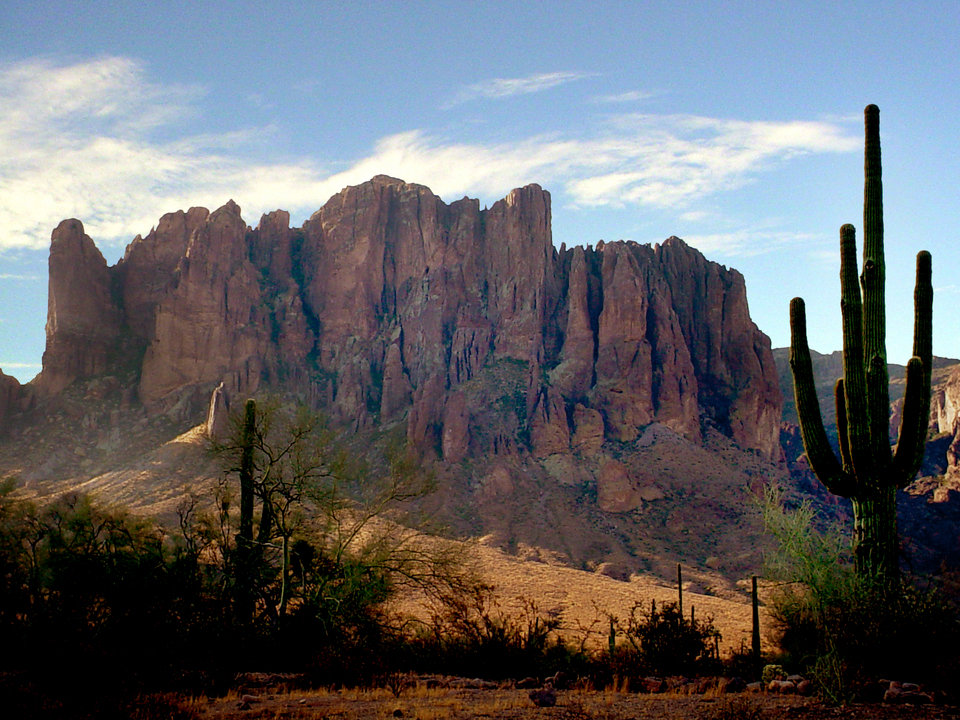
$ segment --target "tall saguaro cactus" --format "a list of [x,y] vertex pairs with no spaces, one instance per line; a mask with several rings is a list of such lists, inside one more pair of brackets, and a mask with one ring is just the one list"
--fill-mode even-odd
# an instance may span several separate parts
[[857,574],[887,584],[898,575],[898,548],[896,522],[896,491],[913,481],[922,460],[929,417],[932,359],[932,297],[930,253],[921,250],[916,257],[915,313],[913,356],[908,362],[902,418],[895,450],[891,448],[889,437],[889,399],[885,331],[885,267],[884,263],[879,111],[875,104],[865,107],[865,174],[862,270],[858,282],[854,226],[847,224],[840,228],[841,268],[841,302],[844,374],[835,387],[840,457],[836,456],[826,436],[815,390],[803,299],[794,297],[790,306],[791,342],[790,362],[793,374],[796,403],[804,445],[811,468],[831,493],[851,499],[854,515],[854,551]]

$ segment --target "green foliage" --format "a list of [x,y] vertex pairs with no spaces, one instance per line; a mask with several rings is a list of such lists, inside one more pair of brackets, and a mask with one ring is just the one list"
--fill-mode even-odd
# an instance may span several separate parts
[[937,588],[918,579],[903,581],[897,593],[891,593],[858,574],[840,532],[835,528],[816,531],[817,517],[806,501],[793,511],[784,507],[782,493],[773,488],[767,492],[763,509],[766,528],[777,540],[777,549],[768,557],[767,576],[779,582],[768,604],[778,627],[780,645],[785,654],[784,665],[809,673],[827,698],[838,703],[852,699],[866,682],[880,678],[918,678],[927,683],[947,683],[949,671],[960,661],[960,622],[957,611]]
[[[428,594],[465,587],[471,580],[455,550],[426,538],[416,527],[402,524],[414,517],[406,506],[432,489],[432,480],[400,443],[370,466],[346,462],[317,418],[300,410],[285,413],[270,403],[256,405],[253,425],[240,418],[237,441],[222,447],[226,471],[213,503],[189,496],[178,506],[176,529],[99,504],[85,495],[65,496],[42,507],[15,497],[13,480],[0,484],[0,679],[7,671],[25,672],[44,681],[35,696],[74,696],[108,699],[110,693],[129,694],[182,682],[182,673],[198,673],[209,680],[248,667],[314,668],[316,680],[355,681],[370,669],[369,659],[398,641],[394,621],[384,606],[400,587],[415,587]],[[247,497],[238,504],[236,476],[243,467]],[[50,658],[69,658],[69,662],[51,665]],[[94,690],[109,679],[110,691]],[[23,698],[35,695],[26,682]]]
[[[277,400],[268,400],[257,405],[252,429],[248,418],[236,421],[234,436],[212,448],[223,460],[227,478],[238,474],[242,482],[248,456],[253,512],[259,515],[256,534],[251,541],[257,550],[253,578],[259,597],[256,616],[260,629],[270,633],[291,621],[303,631],[308,627],[331,641],[364,625],[397,586],[408,584],[435,585],[457,577],[454,559],[438,550],[426,550],[420,543],[420,535],[410,528],[418,524],[407,511],[411,503],[432,491],[433,482],[404,445],[395,442],[380,459],[371,450],[369,463],[350,461],[321,417],[302,407],[284,408]],[[224,523],[236,522],[227,502]],[[229,486],[222,495],[229,502]],[[226,547],[228,562],[232,550]]]
[[761,680],[765,685],[774,680],[784,680],[789,676],[781,664],[768,664],[763,667],[761,675]]
[[849,592],[848,584],[854,579],[851,571],[852,559],[848,539],[837,525],[827,525],[821,532],[814,529],[823,524],[810,501],[805,499],[791,509],[787,507],[783,490],[775,485],[769,485],[763,490],[762,511],[765,531],[775,539],[774,549],[765,556],[765,573],[768,578],[786,583],[796,583],[815,591],[818,604],[828,602]]

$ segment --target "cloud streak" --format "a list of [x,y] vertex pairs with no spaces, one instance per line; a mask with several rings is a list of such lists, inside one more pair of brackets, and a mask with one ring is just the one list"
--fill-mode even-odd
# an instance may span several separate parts
[[639,91],[629,91],[617,94],[613,94],[601,95],[593,98],[593,102],[598,103],[613,104],[637,102],[649,99],[654,97],[654,93]]
[[501,99],[519,95],[536,93],[551,89],[560,85],[593,76],[588,73],[566,72],[554,72],[550,73],[541,73],[519,78],[494,78],[469,85],[461,89],[452,100],[443,107],[449,109],[463,103],[481,99]]
[[[126,242],[149,229],[164,212],[199,204],[214,209],[231,197],[240,204],[249,223],[255,223],[260,213],[283,206],[294,214],[312,212],[338,190],[382,173],[425,184],[447,199],[467,194],[493,200],[518,186],[536,181],[554,192],[562,204],[576,208],[649,206],[683,211],[702,198],[732,190],[754,180],[768,168],[803,154],[856,151],[861,141],[838,124],[820,121],[756,122],[685,115],[619,114],[585,123],[576,136],[566,129],[507,142],[485,143],[415,130],[384,136],[363,157],[338,159],[346,169],[333,172],[314,160],[253,161],[270,128],[244,128],[165,141],[180,119],[201,114],[203,91],[196,87],[156,85],[138,62],[124,58],[102,58],[72,65],[57,65],[43,59],[0,68],[0,209],[0,249],[46,248],[52,228],[64,217],[79,217],[96,241]],[[533,93],[584,77],[577,73],[553,73],[477,84],[468,88],[473,97],[499,98],[522,93]]]
[[708,256],[721,255],[743,257],[753,257],[777,251],[789,246],[796,246],[799,242],[808,247],[822,239],[819,235],[808,233],[798,233],[749,228],[723,233],[699,234],[684,235],[684,240]]

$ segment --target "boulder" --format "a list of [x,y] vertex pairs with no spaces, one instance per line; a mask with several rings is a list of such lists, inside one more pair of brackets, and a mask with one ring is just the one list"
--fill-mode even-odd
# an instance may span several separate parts
[[557,703],[557,696],[555,691],[549,688],[531,690],[527,695],[536,707],[554,707]]

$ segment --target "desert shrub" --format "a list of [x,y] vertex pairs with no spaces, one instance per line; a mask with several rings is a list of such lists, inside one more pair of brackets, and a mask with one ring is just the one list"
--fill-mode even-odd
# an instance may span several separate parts
[[767,560],[767,575],[781,583],[771,596],[770,608],[779,632],[779,644],[785,654],[784,664],[811,674],[826,697],[839,703],[850,699],[869,681],[882,677],[919,680],[943,685],[960,660],[960,624],[956,610],[930,578],[904,577],[893,587],[879,586],[856,575],[846,542],[837,528],[815,529],[819,519],[806,501],[792,510],[784,507],[782,494],[775,490],[768,492],[763,509],[766,528],[777,541],[777,547]]
[[723,667],[722,674],[727,677],[737,677],[749,680],[755,680],[759,678],[760,669],[756,657],[753,652],[752,646],[747,644],[746,640],[741,640],[740,646],[732,649],[723,658],[722,663]]
[[763,667],[761,674],[761,681],[765,686],[774,680],[784,680],[788,677],[788,673],[785,670],[782,665],[776,664],[768,664]]
[[740,695],[732,697],[728,696],[721,699],[702,716],[707,720],[762,720],[767,716],[760,702],[754,698]]
[[628,642],[636,652],[637,661],[646,674],[663,675],[701,675],[713,673],[719,668],[718,644],[720,637],[710,618],[700,620],[684,616],[676,603],[667,603],[661,606],[651,603],[649,607],[637,605],[632,610],[625,633]]
[[715,674],[720,671],[722,664],[719,658],[718,644],[721,636],[709,617],[702,619],[684,616],[676,603],[667,603],[660,606],[653,602],[635,604],[625,621],[608,616],[611,626],[606,650],[592,654],[587,674],[595,687],[640,688],[642,679],[647,676],[699,676]]
[[11,569],[4,576],[3,594],[12,600],[15,612],[0,611],[0,631],[5,641],[0,663],[5,669],[43,668],[50,673],[49,657],[69,657],[76,673],[95,667],[127,677],[134,674],[157,676],[209,658],[207,647],[227,651],[223,644],[229,636],[222,600],[202,572],[202,566],[184,559],[169,536],[155,522],[131,516],[122,509],[101,507],[83,495],[64,496],[42,508],[12,498],[8,494],[0,498],[0,564]]
[[524,601],[521,610],[514,614],[503,611],[494,595],[492,586],[476,584],[469,588],[445,594],[436,604],[430,622],[408,639],[406,646],[406,662],[412,669],[467,675],[491,679],[518,678],[533,676],[545,677],[562,670],[578,675],[586,660],[585,655],[567,644],[558,633],[559,618],[544,613],[531,601]]

